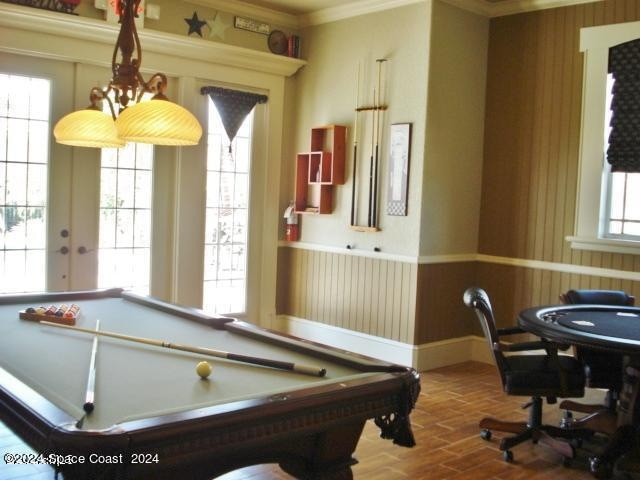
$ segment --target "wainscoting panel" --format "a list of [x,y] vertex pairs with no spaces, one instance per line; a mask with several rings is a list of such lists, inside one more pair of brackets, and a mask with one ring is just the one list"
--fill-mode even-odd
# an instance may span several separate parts
[[416,303],[417,264],[407,262],[296,248],[279,248],[277,312],[321,323],[402,342],[414,344],[414,334]]

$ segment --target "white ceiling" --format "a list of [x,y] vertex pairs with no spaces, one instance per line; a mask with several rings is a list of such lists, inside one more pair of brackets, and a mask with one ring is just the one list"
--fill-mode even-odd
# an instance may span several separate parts
[[[289,14],[298,15],[310,14],[330,8],[341,7],[349,8],[366,2],[362,0],[244,0],[245,3],[256,5]],[[463,7],[466,5],[471,9],[485,7],[489,9],[494,8],[498,5],[519,4],[528,4],[529,9],[544,8],[549,5],[558,6],[566,5],[577,3],[575,0],[459,0],[455,3]],[[384,3],[379,1],[370,3]]]
[[306,14],[329,8],[355,3],[361,0],[244,0],[248,3],[286,13],[295,15]]
[[[232,0],[182,0],[188,3],[201,5],[270,22],[279,25],[295,28],[324,23],[385,10],[415,3],[425,2],[428,0]],[[493,17],[518,13],[535,10],[560,7],[574,4],[585,3],[604,0],[442,0],[456,6],[487,17]]]

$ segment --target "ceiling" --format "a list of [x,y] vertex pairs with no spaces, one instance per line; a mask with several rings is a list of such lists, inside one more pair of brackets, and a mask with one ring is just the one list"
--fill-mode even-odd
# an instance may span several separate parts
[[[343,7],[347,7],[365,3],[363,0],[244,0],[245,3],[251,4],[294,15],[301,15],[314,13],[328,8]],[[463,5],[467,3],[470,7],[484,4],[488,8],[497,4],[525,4],[529,3],[533,7],[543,7],[545,3],[548,4],[552,3],[556,6],[568,5],[577,2],[574,0],[558,0],[554,1],[544,0],[462,0],[455,3]]]
[[329,8],[340,6],[361,1],[362,0],[244,0],[248,3],[286,13],[295,15],[306,14]]
[[[223,10],[228,12],[268,21],[279,25],[296,28],[330,22],[416,3],[425,2],[429,0],[233,0],[182,0],[186,2]],[[507,15],[540,9],[553,8],[582,3],[595,2],[604,0],[441,0],[480,15],[491,17]]]

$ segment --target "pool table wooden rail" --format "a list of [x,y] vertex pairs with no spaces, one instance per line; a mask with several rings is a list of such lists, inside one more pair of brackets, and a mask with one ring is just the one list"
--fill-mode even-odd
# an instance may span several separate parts
[[[279,463],[284,470],[298,478],[351,478],[350,466],[357,462],[352,456],[366,421],[373,418],[382,429],[382,436],[402,445],[411,446],[413,442],[409,422],[409,414],[416,402],[420,389],[418,374],[412,369],[383,362],[262,329],[233,319],[211,317],[198,310],[180,307],[115,289],[96,292],[77,292],[23,297],[35,302],[67,299],[77,301],[83,298],[119,297],[241,335],[280,345],[319,358],[324,358],[358,369],[363,375],[298,389],[158,416],[122,422],[103,430],[79,430],[75,425],[78,420],[0,367],[0,418],[38,452],[60,455],[123,455],[124,463],[65,465],[60,468],[66,480],[94,478],[139,479],[207,479],[234,469],[258,463]],[[158,454],[159,463],[130,463],[131,457],[140,454]],[[0,304],[23,302],[13,294],[11,302],[0,296]]]

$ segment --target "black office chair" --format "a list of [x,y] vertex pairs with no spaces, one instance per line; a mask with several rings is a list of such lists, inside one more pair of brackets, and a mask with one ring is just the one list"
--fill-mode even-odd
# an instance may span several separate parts
[[[586,387],[607,389],[604,405],[589,405],[571,401],[565,401],[560,405],[567,410],[591,414],[604,409],[615,410],[618,394],[622,386],[622,355],[610,352],[598,351],[582,347],[576,347],[576,356],[584,365],[586,376]],[[623,291],[613,290],[572,290],[560,295],[561,302],[565,304],[595,304],[621,306],[634,306],[635,298]]]
[[[574,457],[574,448],[567,442],[552,437],[559,437],[567,439],[578,438],[587,432],[578,430],[568,430],[553,426],[542,424],[542,398],[546,397],[548,403],[556,403],[556,397],[581,397],[584,393],[585,376],[581,363],[571,356],[557,355],[557,345],[543,340],[508,344],[501,341],[502,336],[525,332],[519,328],[497,329],[490,301],[485,291],[476,287],[470,287],[464,293],[464,303],[475,310],[496,363],[504,391],[509,395],[531,396],[531,400],[522,408],[531,407],[528,422],[506,422],[491,418],[485,418],[480,421],[481,437],[486,440],[490,439],[492,430],[514,433],[514,436],[502,438],[500,446],[505,461],[513,461],[513,454],[511,448],[527,440],[539,441],[548,445],[567,459]],[[546,355],[522,355],[506,356],[503,352],[519,352],[546,349]]]

